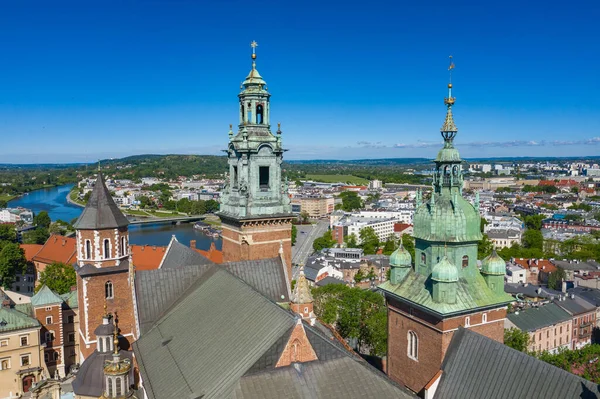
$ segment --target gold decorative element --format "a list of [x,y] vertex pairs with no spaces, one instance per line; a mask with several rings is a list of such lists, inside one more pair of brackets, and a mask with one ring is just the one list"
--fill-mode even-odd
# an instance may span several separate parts
[[114,337],[113,342],[114,350],[114,354],[118,354],[119,353],[118,342],[118,324],[117,319],[115,316],[114,323]]
[[256,47],[258,47],[258,43],[256,41],[252,41],[250,45],[252,49],[252,59],[255,60],[256,58]]

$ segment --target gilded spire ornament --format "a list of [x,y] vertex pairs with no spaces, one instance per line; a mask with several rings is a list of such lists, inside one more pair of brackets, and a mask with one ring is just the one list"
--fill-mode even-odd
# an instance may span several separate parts
[[455,67],[455,66],[452,60],[452,56],[450,56],[450,64],[448,68],[449,72],[448,97],[444,99],[444,103],[446,104],[447,108],[447,112],[446,117],[441,129],[441,133],[443,138],[446,143],[451,143],[456,134],[458,130],[453,119],[452,108],[453,104],[455,103],[455,99],[452,95],[452,71]]

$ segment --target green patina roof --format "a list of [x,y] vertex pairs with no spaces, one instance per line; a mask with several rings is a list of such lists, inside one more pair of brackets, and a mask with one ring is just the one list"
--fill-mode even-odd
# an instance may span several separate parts
[[75,291],[69,291],[71,292],[65,294],[61,294],[60,297],[66,302],[68,306],[72,309],[78,308],[78,294],[77,290],[73,290]]
[[480,218],[479,213],[472,204],[459,195],[454,196],[436,193],[431,193],[434,197],[434,205],[431,202],[420,205],[417,209],[414,216],[414,237],[429,241],[442,242],[469,242],[481,240],[482,236],[480,230]]
[[504,275],[506,272],[506,262],[497,254],[495,250],[489,256],[483,259],[481,272],[485,274],[498,275]]
[[458,150],[452,146],[444,146],[444,148],[443,148],[439,151],[435,160],[437,162],[461,162],[461,159]]
[[442,282],[455,282],[459,280],[458,275],[458,271],[455,265],[454,266],[445,255],[440,262],[435,265],[432,271],[432,280]]
[[392,295],[421,306],[441,315],[449,315],[469,311],[474,309],[502,305],[512,302],[514,299],[506,293],[496,294],[487,286],[483,277],[478,273],[474,279],[468,282],[464,278],[460,278],[456,284],[456,303],[452,304],[434,302],[431,293],[432,282],[429,278],[411,270],[400,284],[393,284],[388,281],[378,286],[384,293]]
[[530,332],[535,330],[553,325],[570,320],[571,318],[570,314],[554,303],[550,303],[536,308],[531,308],[513,313],[507,315],[507,318],[521,330]]
[[30,317],[23,313],[15,309],[8,309],[0,306],[0,332],[5,332],[22,329],[36,327],[40,326],[39,322],[34,318]]
[[394,251],[390,256],[389,262],[391,267],[410,267],[412,263],[412,258],[409,252],[404,248],[402,243],[399,248]]
[[64,302],[62,298],[50,289],[45,285],[31,298],[31,304],[35,307],[44,306],[54,304],[60,304]]

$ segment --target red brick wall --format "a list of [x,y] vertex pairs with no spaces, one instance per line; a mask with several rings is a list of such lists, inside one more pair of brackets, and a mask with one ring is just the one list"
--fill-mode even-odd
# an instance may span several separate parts
[[246,223],[241,226],[229,226],[226,220],[223,220],[223,238],[222,249],[224,262],[233,262],[243,260],[255,260],[279,257],[280,242],[283,244],[284,257],[288,271],[288,275],[291,279],[291,223],[286,220],[270,220],[262,222],[252,223]]
[[[47,311],[45,306],[34,308],[35,318],[41,323],[42,327],[40,331],[40,343],[46,343],[46,347],[43,351],[49,355],[49,361],[46,363],[51,377],[54,377],[57,366],[62,364],[61,357],[63,342],[62,324],[63,322],[61,305],[55,305],[47,306],[51,309]],[[46,333],[52,331],[55,339],[46,342]],[[58,360],[54,361],[54,352],[58,353]],[[47,316],[52,318],[51,323],[47,323]]]
[[275,367],[281,367],[288,366],[294,362],[305,362],[317,360],[317,356],[308,339],[305,331],[301,322],[299,322],[295,327]]
[[[506,310],[502,308],[445,319],[440,319],[416,309],[411,309],[409,305],[400,302],[390,301],[388,307],[388,375],[393,379],[405,385],[415,392],[420,392],[439,370],[444,357],[454,333],[459,326],[465,327],[499,342],[503,342],[504,326],[504,319],[506,315]],[[414,360],[408,357],[408,337],[409,331],[414,331],[418,338],[418,360]],[[466,316],[469,316],[469,326],[466,326]],[[482,321],[485,313],[487,321]]]
[[[121,237],[125,236],[126,245],[129,246],[128,233],[128,228],[123,228],[118,231],[118,237],[115,237],[115,233],[114,229],[98,230],[99,238],[100,250],[100,258],[96,258],[96,245],[95,230],[79,230],[77,233],[78,240],[77,245],[77,249],[80,250],[81,259],[78,259],[80,265],[87,263],[101,262],[101,267],[117,266],[117,262],[114,260],[105,261],[103,244],[105,239],[109,239],[111,244],[110,252],[110,258],[118,258],[122,259],[128,256],[129,248],[124,253],[121,244]],[[91,241],[92,259],[85,259],[86,239]]]
[[[94,331],[102,322],[102,317],[104,314],[104,305],[106,301],[107,311],[113,315],[117,312],[120,332],[127,339],[130,344],[135,340],[135,324],[132,295],[132,289],[129,284],[129,272],[116,273],[98,276],[87,277],[86,282],[87,299],[84,297],[83,280],[78,275],[78,293],[79,299],[80,329],[85,339],[87,334],[90,341],[95,341]],[[86,344],[80,335],[79,348],[85,359],[95,350],[95,343]],[[108,280],[113,283],[113,299],[105,299],[105,284]]]

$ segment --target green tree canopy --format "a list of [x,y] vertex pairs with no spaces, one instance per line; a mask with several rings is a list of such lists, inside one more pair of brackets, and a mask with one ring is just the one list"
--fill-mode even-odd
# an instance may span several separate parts
[[7,207],[8,203],[6,200],[2,199],[0,199],[0,209],[5,208]]
[[0,285],[6,288],[10,287],[15,281],[15,277],[17,273],[23,273],[26,269],[27,263],[23,249],[16,243],[6,243],[0,252]]
[[389,238],[385,241],[383,249],[383,254],[388,256],[392,254],[397,248],[398,246],[396,242],[396,241],[392,235],[391,234]]
[[537,249],[541,251],[543,250],[543,244],[544,240],[543,238],[542,231],[538,230],[529,229],[524,232],[522,239],[523,247],[530,249]]
[[33,224],[39,227],[48,228],[49,228],[50,224],[51,224],[51,220],[48,214],[48,212],[44,211],[42,211],[33,217]]
[[347,248],[359,248],[358,242],[357,238],[355,234],[349,234],[351,235],[346,235],[344,238],[344,242]]
[[49,238],[49,234],[48,229],[44,228],[37,228],[23,233],[23,243],[30,244],[44,244],[47,240]]
[[525,217],[525,224],[528,229],[530,229],[541,230],[542,226],[542,222],[545,218],[545,216],[541,214],[537,214],[539,215],[529,215]]
[[296,243],[297,235],[297,231],[298,231],[296,226],[294,225],[292,225],[291,234],[291,244],[293,247]]
[[360,209],[363,207],[363,203],[359,196],[357,192],[351,191],[344,191],[339,195],[342,200],[342,209],[348,212]]
[[5,224],[0,224],[0,250],[1,250],[5,243],[13,243],[17,241],[17,235],[15,227],[13,224],[7,224],[9,223]]
[[558,266],[556,271],[549,274],[548,279],[548,288],[556,290],[560,290],[561,289],[562,281],[567,279],[566,278],[566,274],[565,270],[559,267]]
[[328,230],[320,237],[314,240],[313,245],[313,251],[318,252],[326,248],[330,248],[334,247],[337,243],[333,238],[332,235],[332,231]]
[[76,275],[75,270],[72,266],[62,263],[57,262],[48,265],[40,275],[39,284],[36,288],[36,292],[41,287],[45,285],[58,294],[64,294],[70,292],[71,288],[76,285]]
[[379,239],[377,235],[372,227],[367,227],[360,230],[359,235],[361,243],[360,245],[362,248],[365,254],[376,254],[380,244]]
[[415,238],[407,234],[403,234],[401,237],[402,244],[405,249],[410,253],[412,259],[413,265],[415,261]]
[[482,238],[479,242],[478,247],[478,259],[482,260],[483,259],[492,253],[493,247],[493,243],[486,234],[483,234]]
[[522,352],[526,352],[529,344],[529,336],[527,332],[516,328],[509,329],[504,329],[504,341],[505,345]]

